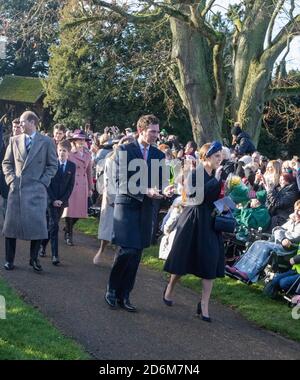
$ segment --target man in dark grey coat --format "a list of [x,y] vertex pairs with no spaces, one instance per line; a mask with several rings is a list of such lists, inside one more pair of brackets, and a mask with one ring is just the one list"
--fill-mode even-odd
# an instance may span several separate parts
[[[106,302],[114,309],[118,305],[127,311],[132,312],[136,311],[136,307],[130,303],[129,296],[133,288],[143,249],[150,245],[152,229],[152,216],[153,208],[152,199],[162,199],[161,191],[167,183],[163,183],[162,178],[166,178],[167,171],[164,165],[164,154],[154,146],[159,134],[159,120],[153,115],[147,115],[140,118],[137,125],[139,135],[138,140],[126,145],[121,145],[116,155],[117,176],[117,194],[115,199],[114,208],[113,243],[121,247],[112,268],[105,297]],[[161,162],[161,166],[156,173],[158,180],[156,184],[157,190],[153,184],[154,166]],[[137,180],[140,167],[146,169],[142,177]],[[138,184],[135,192],[133,188],[134,183]]]
[[9,187],[6,216],[4,222],[3,233],[5,237],[5,246],[6,258],[5,269],[10,270],[14,269],[14,262],[16,246],[16,239],[27,240],[31,240],[30,253],[30,264],[36,272],[43,270],[37,258],[41,240],[48,237],[46,217],[47,201],[47,188],[49,185],[52,177],[56,174],[57,168],[57,159],[55,146],[52,139],[37,132],[37,128],[39,120],[35,113],[26,110],[21,116],[20,123],[24,133],[11,138],[2,164],[3,173],[5,177],[6,182]]
[[255,152],[257,150],[256,149],[248,134],[242,130],[239,124],[240,123],[235,123],[235,124],[231,131],[232,138],[232,144],[234,147],[234,152],[239,156],[243,156],[247,154],[251,154]]

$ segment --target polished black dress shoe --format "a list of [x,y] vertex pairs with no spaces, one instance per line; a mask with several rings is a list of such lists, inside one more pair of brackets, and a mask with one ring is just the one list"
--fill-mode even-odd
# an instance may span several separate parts
[[59,257],[53,256],[52,259],[52,264],[56,266],[60,263],[59,259],[57,258]]
[[117,306],[117,301],[116,294],[115,290],[109,290],[109,288],[106,292],[105,297],[104,297],[106,302],[111,308],[115,309]]
[[167,300],[165,297],[165,295],[167,288],[168,285],[167,285],[164,290],[163,295],[163,301],[165,304],[166,305],[170,307],[173,306],[173,301],[171,300]]
[[131,304],[129,299],[118,299],[117,302],[120,307],[125,310],[129,312],[137,312],[137,308],[133,305]]
[[206,322],[211,323],[212,321],[210,317],[206,316],[203,315],[202,312],[201,302],[200,301],[197,305],[197,316],[201,317],[202,320]]
[[7,270],[13,270],[14,268],[14,264],[12,263],[7,262],[4,264],[4,268]]
[[30,266],[32,266],[35,271],[39,272],[43,270],[41,265],[40,264],[38,259],[34,260],[30,259],[30,263],[29,261]]

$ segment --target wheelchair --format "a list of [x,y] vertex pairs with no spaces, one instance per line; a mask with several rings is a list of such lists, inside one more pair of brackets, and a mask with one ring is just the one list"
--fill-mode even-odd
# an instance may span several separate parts
[[[291,268],[290,259],[296,255],[298,246],[296,246],[290,251],[280,253],[271,251],[270,259],[268,264],[265,268],[264,271],[265,277],[264,275],[265,290],[269,283],[272,281],[276,274],[281,273],[288,272]],[[293,296],[294,296],[297,288],[298,288],[300,292],[300,275],[292,284],[287,290],[280,289],[278,293],[281,296],[291,305]]]
[[[284,299],[288,302],[290,306],[295,306],[292,301],[294,295],[299,295],[300,293],[300,276],[299,276],[290,287],[287,291],[282,294]],[[296,288],[296,292],[295,290]]]
[[239,225],[234,233],[223,233],[224,248],[225,254],[225,265],[229,265],[232,266],[240,259],[242,255],[246,252],[250,245],[257,240],[268,240],[271,238],[271,234],[263,232],[262,228],[257,229],[251,228],[249,229],[242,225]]
[[[283,273],[291,269],[290,259],[296,255],[297,251],[297,247],[294,247],[294,249],[287,251],[271,251],[267,259],[260,270],[257,275],[258,277],[255,282],[262,281],[266,287],[268,283],[272,281],[276,273]],[[235,267],[228,268],[228,263],[225,267],[225,273],[227,276],[245,283],[248,285],[252,284],[251,280],[243,276],[243,272],[235,271],[237,272],[231,270]],[[253,242],[257,240],[269,240],[271,235],[263,233],[258,233],[258,236],[255,232],[252,236],[255,240],[250,242],[243,253],[244,254],[248,249]],[[235,260],[234,265],[238,262],[241,256]],[[269,239],[261,239],[264,237]]]

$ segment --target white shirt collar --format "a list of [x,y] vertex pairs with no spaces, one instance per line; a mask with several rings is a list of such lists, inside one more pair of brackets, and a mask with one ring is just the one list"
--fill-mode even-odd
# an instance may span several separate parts
[[32,139],[30,140],[33,140],[37,132],[36,131],[30,135],[26,134],[25,135],[27,139],[30,138]]
[[146,147],[138,141],[141,151],[143,152],[145,148],[148,152],[150,148],[150,145],[146,145],[148,146]]

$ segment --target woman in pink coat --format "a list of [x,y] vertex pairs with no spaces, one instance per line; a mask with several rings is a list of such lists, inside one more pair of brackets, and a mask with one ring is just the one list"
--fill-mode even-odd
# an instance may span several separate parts
[[75,131],[71,139],[75,146],[75,149],[70,154],[68,159],[76,164],[75,184],[71,195],[69,199],[69,206],[64,211],[63,216],[65,219],[65,240],[68,245],[73,245],[73,227],[79,218],[88,218],[88,197],[92,195],[92,171],[91,156],[86,147],[86,143],[87,137],[83,131]]

